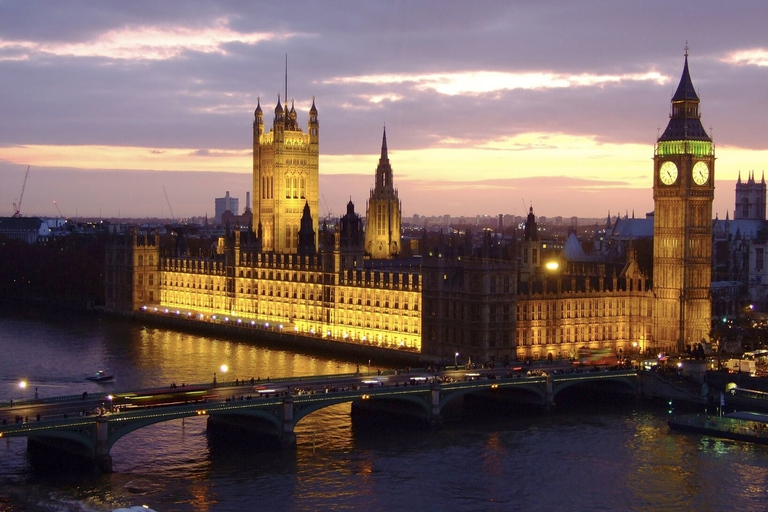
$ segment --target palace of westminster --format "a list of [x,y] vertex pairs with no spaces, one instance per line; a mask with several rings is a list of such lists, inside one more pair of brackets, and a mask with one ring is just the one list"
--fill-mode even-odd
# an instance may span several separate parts
[[[735,219],[712,220],[715,168],[714,144],[701,124],[698,97],[691,82],[686,52],[682,76],[672,99],[669,123],[655,145],[653,160],[654,213],[643,219],[621,219],[607,229],[613,240],[586,256],[574,236],[556,249],[540,237],[532,207],[521,238],[489,231],[443,234],[404,241],[399,200],[384,133],[380,157],[363,222],[350,200],[344,216],[331,222],[319,220],[319,116],[313,100],[306,131],[299,126],[296,110],[277,101],[271,128],[266,129],[260,101],[253,122],[253,197],[246,221],[236,215],[211,255],[191,255],[178,232],[171,251],[157,232],[132,230],[116,238],[106,253],[106,305],[109,310],[128,313],[139,311],[179,315],[192,321],[219,322],[266,326],[290,334],[416,352],[425,360],[453,362],[459,353],[462,360],[504,362],[575,357],[582,348],[605,349],[624,355],[682,352],[691,345],[709,342],[713,315],[722,315],[715,296],[730,293],[723,276],[745,271],[756,249],[732,248],[758,223],[765,223],[765,181],[738,183]],[[648,265],[638,259],[643,229],[652,236],[652,258],[648,243]],[[717,248],[719,236],[731,245]]]

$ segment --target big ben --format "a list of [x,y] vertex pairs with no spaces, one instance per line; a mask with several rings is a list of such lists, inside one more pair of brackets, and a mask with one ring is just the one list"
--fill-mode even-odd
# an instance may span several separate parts
[[671,102],[670,122],[656,143],[654,159],[654,206],[653,288],[655,297],[653,305],[653,349],[665,352],[682,352],[689,346],[708,339],[711,325],[711,301],[710,297],[712,246],[712,204],[714,196],[714,146],[701,123],[698,98],[691,81],[688,65],[688,52],[686,48],[682,77]]

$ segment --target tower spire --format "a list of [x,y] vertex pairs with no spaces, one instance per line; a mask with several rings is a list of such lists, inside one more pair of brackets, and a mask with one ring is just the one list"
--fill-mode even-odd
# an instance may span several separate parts
[[382,162],[388,160],[388,154],[386,136],[386,126],[384,126],[383,132],[383,136],[381,152],[381,157],[380,157]]
[[658,141],[683,141],[694,140],[711,142],[711,138],[706,132],[701,122],[699,108],[700,101],[691,80],[688,63],[688,47],[686,43],[684,66],[680,81],[671,102],[671,113],[668,125]]
[[285,57],[285,96],[284,96],[286,103],[288,96],[287,92],[288,76],[288,62],[287,58],[288,56],[286,52]]

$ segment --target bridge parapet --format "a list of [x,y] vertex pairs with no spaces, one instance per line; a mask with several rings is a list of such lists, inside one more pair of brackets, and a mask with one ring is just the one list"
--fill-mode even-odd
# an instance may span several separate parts
[[[269,384],[296,384],[296,386],[279,386],[283,391],[263,395],[255,394],[232,399],[229,395],[241,394],[237,385],[216,387],[229,394],[225,401],[222,395],[207,402],[156,404],[148,408],[119,410],[101,415],[56,418],[0,426],[0,437],[21,437],[69,440],[78,443],[105,472],[111,467],[110,449],[122,436],[151,424],[199,415],[218,416],[235,421],[239,418],[250,417],[253,423],[260,422],[281,438],[285,447],[296,446],[294,426],[314,411],[336,404],[347,402],[368,402],[394,403],[401,401],[411,404],[410,410],[434,425],[440,425],[443,408],[451,401],[472,393],[491,393],[507,390],[518,390],[533,397],[534,401],[547,406],[559,392],[573,385],[611,381],[635,390],[638,384],[637,372],[633,370],[624,371],[571,373],[529,376],[499,376],[491,371],[484,372],[482,376],[460,381],[458,372],[400,374],[393,372],[374,375],[390,378],[364,387],[362,380],[375,374],[351,374],[270,380]],[[81,396],[51,398],[60,403],[81,407],[83,403]],[[290,392],[298,390],[311,389],[315,386],[314,391]],[[10,409],[0,413],[13,413]]]

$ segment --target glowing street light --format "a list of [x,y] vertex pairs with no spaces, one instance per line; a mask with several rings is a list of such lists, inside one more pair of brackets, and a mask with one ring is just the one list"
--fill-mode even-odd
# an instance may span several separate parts
[[455,363],[454,365],[457,369],[458,365],[458,362],[459,352],[455,352]]

